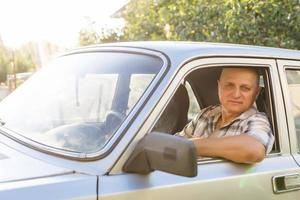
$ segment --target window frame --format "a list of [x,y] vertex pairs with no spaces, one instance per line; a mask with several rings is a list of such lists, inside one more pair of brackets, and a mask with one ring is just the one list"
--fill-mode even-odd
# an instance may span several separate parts
[[[274,92],[273,88],[272,79],[274,79],[272,76],[272,68],[276,67],[274,59],[266,59],[246,58],[230,57],[232,58],[215,58],[216,63],[204,63],[200,62],[205,59],[202,59],[193,61],[183,66],[176,76],[180,76],[179,75],[185,67],[189,67],[190,69],[186,71],[181,79],[177,84],[175,89],[172,91],[172,95],[168,97],[168,102],[167,100],[165,104],[157,118],[155,122],[150,130],[153,128],[175,93],[181,83],[184,85],[184,83],[189,80],[186,80],[187,76],[197,70],[206,68],[225,67],[250,67],[261,68],[266,69],[266,81],[264,78],[264,84],[268,83],[268,88],[267,92],[269,93],[270,100],[269,98],[271,117],[270,122],[273,129],[273,134],[275,138],[274,146],[275,146],[273,151],[269,153],[266,157],[270,157],[282,154],[281,147],[280,137],[278,131],[279,129],[277,123],[278,115],[278,111],[276,113]],[[221,162],[226,160],[215,158],[198,158],[198,163],[202,163]],[[246,63],[240,62],[235,62],[234,59],[237,59],[237,61],[246,59],[250,61]],[[195,96],[200,107],[201,104],[198,100],[196,91]],[[218,62],[219,59],[222,60],[231,61],[229,62]],[[269,61],[272,63],[264,63],[263,61]],[[194,91],[192,84],[191,86]],[[260,63],[259,60],[263,62]],[[206,58],[209,59],[211,58]]]
[[154,91],[161,81],[164,75],[164,74],[168,72],[170,63],[167,57],[163,54],[159,52],[151,50],[145,49],[125,47],[101,47],[93,50],[81,49],[68,53],[61,55],[61,57],[70,55],[107,52],[112,53],[117,53],[132,54],[137,56],[142,55],[155,58],[161,60],[162,64],[158,72],[152,80],[135,105],[130,112],[104,147],[94,152],[89,152],[85,153],[70,151],[66,150],[45,145],[24,137],[5,127],[0,127],[0,131],[6,136],[25,146],[39,151],[47,154],[56,156],[61,158],[65,158],[69,160],[82,161],[93,161],[98,160],[104,158],[109,155],[114,148],[118,146],[117,145],[125,134],[127,130],[134,121],[140,111],[150,98]]
[[291,149],[292,154],[300,154],[300,141],[297,140],[297,136],[295,124],[294,120],[294,116],[292,112],[292,106],[290,101],[291,97],[289,91],[287,78],[286,73],[287,70],[299,70],[300,72],[300,63],[299,61],[281,60],[277,60],[278,64],[281,81],[282,87],[282,91],[285,104],[284,103],[285,108],[286,118],[288,129],[290,139],[290,143]]
[[[137,142],[147,134],[151,132],[163,111],[171,99],[179,85],[184,83],[186,76],[191,72],[200,68],[207,67],[212,67],[228,65],[233,66],[248,66],[265,67],[269,68],[270,74],[270,81],[272,84],[272,88],[276,88],[280,87],[279,75],[275,58],[260,58],[248,56],[249,57],[241,56],[234,56],[210,56],[206,57],[196,56],[184,62],[179,66],[171,69],[166,75],[164,79],[158,87],[159,95],[156,99],[158,100],[145,120],[143,124],[135,134],[135,137],[124,151],[121,158],[117,161],[112,169],[111,168],[110,174],[116,174],[123,173],[122,168],[134,149]],[[289,138],[286,133],[287,128],[286,121],[280,120],[284,116],[281,114],[285,112],[281,91],[275,90],[271,92],[274,99],[274,116],[277,120],[275,125],[278,133],[278,137],[275,136],[278,141],[281,152],[269,154],[266,157],[259,165],[268,166],[272,160],[268,160],[277,157],[284,157],[290,154]],[[198,167],[207,163],[217,163],[222,162],[229,163],[227,160],[215,159],[198,160]]]

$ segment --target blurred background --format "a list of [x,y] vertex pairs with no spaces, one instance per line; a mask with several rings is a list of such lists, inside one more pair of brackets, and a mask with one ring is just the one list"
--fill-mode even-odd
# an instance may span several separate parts
[[300,49],[300,0],[111,0],[107,1],[101,0],[80,0],[76,1],[66,0],[0,0],[0,6],[1,10],[0,15],[0,101],[29,77],[42,66],[57,55],[67,50],[81,46],[111,42],[150,40],[195,41],[247,44],[295,49]]

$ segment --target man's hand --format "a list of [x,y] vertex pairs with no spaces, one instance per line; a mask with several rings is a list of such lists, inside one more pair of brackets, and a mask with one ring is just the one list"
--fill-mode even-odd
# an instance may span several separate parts
[[219,157],[223,158],[239,163],[247,163],[249,164],[259,162],[263,160],[265,156],[266,151],[264,145],[257,140],[253,137],[246,135],[239,135],[235,136],[229,136],[221,138],[191,138],[195,145],[197,149],[197,153],[199,156],[210,157]]

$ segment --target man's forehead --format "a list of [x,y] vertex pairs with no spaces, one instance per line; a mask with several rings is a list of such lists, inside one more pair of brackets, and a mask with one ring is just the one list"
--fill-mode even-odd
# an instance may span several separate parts
[[257,70],[252,68],[223,68],[219,80],[222,82],[230,82],[235,84],[238,82],[239,85],[246,85],[250,86],[255,84],[255,85],[259,86],[259,75]]
[[220,78],[220,79],[225,77],[228,78],[232,77],[230,78],[238,77],[240,78],[241,76],[246,78],[249,77],[249,78],[251,77],[255,78],[255,79],[259,77],[258,73],[255,69],[247,68],[224,68],[221,73]]

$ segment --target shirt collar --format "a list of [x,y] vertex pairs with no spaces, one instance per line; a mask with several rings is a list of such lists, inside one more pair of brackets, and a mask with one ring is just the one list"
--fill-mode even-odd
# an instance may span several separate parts
[[[237,117],[230,122],[225,125],[224,127],[229,125],[233,123],[235,121],[239,120],[243,120],[249,117],[258,112],[256,108],[253,106],[249,108],[249,109],[242,113]],[[214,122],[220,117],[221,113],[221,105],[216,105],[218,106],[213,107],[211,111],[209,112],[208,117],[212,118]]]

